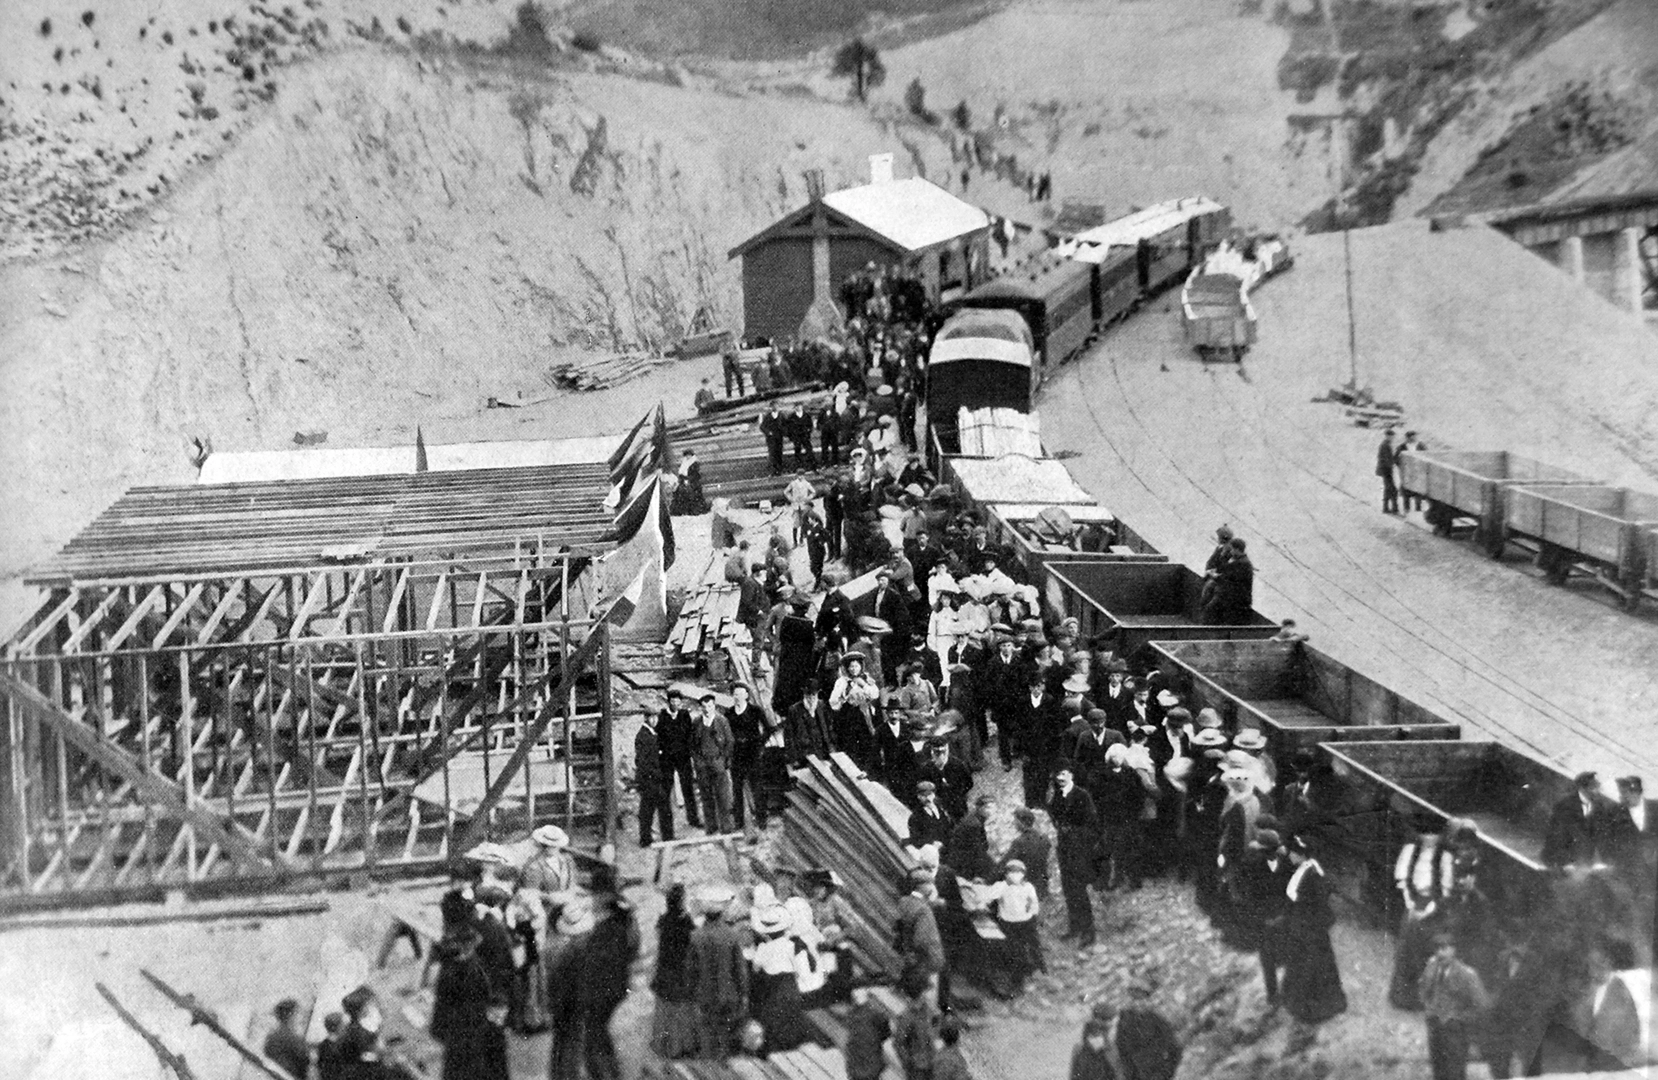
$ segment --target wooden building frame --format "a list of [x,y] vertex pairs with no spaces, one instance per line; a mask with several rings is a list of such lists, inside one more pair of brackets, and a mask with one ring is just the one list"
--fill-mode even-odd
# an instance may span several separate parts
[[[438,869],[472,842],[550,822],[585,831],[614,820],[608,628],[595,619],[592,567],[609,515],[566,529],[556,519],[517,522],[531,534],[441,535],[441,554],[417,555],[421,522],[400,521],[392,554],[353,554],[226,571],[97,574],[99,566],[145,561],[147,553],[120,556],[119,504],[89,531],[111,540],[93,560],[35,577],[51,595],[0,658],[0,906],[137,898],[177,888],[206,893],[269,886],[289,879]],[[159,515],[144,526],[178,529],[178,520]],[[561,498],[602,500],[601,486]],[[200,498],[199,489],[177,489],[181,503]],[[529,753],[516,753],[526,732],[535,742]],[[187,549],[168,558],[185,565]]]

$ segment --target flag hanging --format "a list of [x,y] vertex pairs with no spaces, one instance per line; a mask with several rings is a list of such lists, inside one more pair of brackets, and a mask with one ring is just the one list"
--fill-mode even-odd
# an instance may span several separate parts
[[604,541],[619,546],[627,544],[646,529],[654,530],[654,535],[659,538],[662,550],[662,567],[665,572],[672,564],[676,555],[671,520],[663,493],[660,473],[654,473],[647,487],[632,499],[617,517],[612,528],[605,536]]
[[650,413],[642,415],[627,437],[610,456],[607,462],[608,467],[614,480],[617,468],[621,461],[626,457],[643,428],[645,424],[650,418]]

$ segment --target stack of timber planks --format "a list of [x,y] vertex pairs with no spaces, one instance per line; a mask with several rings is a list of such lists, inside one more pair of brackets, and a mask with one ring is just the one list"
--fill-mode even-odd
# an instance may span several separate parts
[[676,356],[624,355],[613,355],[558,363],[549,368],[546,377],[549,384],[558,388],[579,391],[592,391],[622,384],[641,377],[654,368],[675,362]]
[[831,869],[843,880],[842,894],[855,914],[848,931],[855,959],[865,972],[880,979],[896,979],[902,966],[893,945],[902,880],[918,863],[902,843],[907,831],[908,810],[880,784],[866,778],[848,756],[837,752],[824,759],[810,756],[802,769],[795,771],[777,851],[784,868],[798,871],[816,867]]
[[[704,493],[710,498],[724,496],[736,504],[752,503],[764,499],[780,501],[787,478],[792,476],[793,444],[785,443],[785,475],[772,476],[765,438],[756,425],[771,407],[771,399],[748,401],[691,419],[676,421],[668,425],[669,438],[676,451],[694,450],[702,464]],[[781,414],[791,414],[796,404],[803,404],[809,414],[817,414],[829,403],[828,393],[814,390],[799,390],[773,395]],[[821,445],[814,436],[814,453]],[[808,475],[821,477],[825,469]]]
[[729,646],[747,647],[753,642],[750,629],[736,620],[741,593],[737,584],[725,582],[723,562],[720,553],[714,552],[699,584],[690,591],[667,641],[682,662],[693,663],[705,652],[723,651]]

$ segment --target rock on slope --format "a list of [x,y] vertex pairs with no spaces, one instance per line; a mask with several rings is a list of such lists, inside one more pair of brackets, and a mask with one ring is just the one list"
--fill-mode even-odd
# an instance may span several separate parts
[[461,401],[477,408],[487,394],[535,386],[557,349],[667,343],[703,304],[727,319],[739,309],[735,274],[727,268],[726,249],[803,198],[802,169],[824,167],[833,186],[859,181],[869,155],[896,143],[864,113],[836,105],[741,97],[581,73],[542,76],[426,61],[365,48],[344,58],[294,69],[273,109],[147,225],[72,259],[68,275],[47,264],[11,267],[0,284],[0,378],[10,391],[0,403],[0,422],[11,434],[0,454],[11,512],[0,530],[0,573],[11,574],[43,555],[131,483],[180,478],[182,433],[207,435],[220,448],[276,446],[297,430],[329,430],[335,440],[373,441]]

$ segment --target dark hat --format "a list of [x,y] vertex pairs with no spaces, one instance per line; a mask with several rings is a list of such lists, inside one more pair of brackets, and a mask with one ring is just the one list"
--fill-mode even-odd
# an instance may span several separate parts
[[1217,540],[1223,542],[1229,541],[1234,538],[1234,533],[1228,524],[1224,524],[1216,529],[1215,535]]
[[1598,785],[1598,777],[1596,773],[1592,771],[1585,771],[1578,774],[1574,779],[1574,783],[1578,788],[1583,789],[1591,788]]
[[1088,710],[1085,717],[1088,723],[1092,724],[1105,722],[1108,718],[1108,714],[1102,709],[1095,708]]
[[1120,658],[1113,658],[1106,664],[1106,670],[1108,674],[1122,674],[1126,675],[1130,670],[1126,661]]
[[1191,712],[1182,706],[1176,706],[1176,707],[1168,709],[1164,716],[1165,722],[1172,720],[1183,724],[1192,720]]
[[1281,840],[1278,832],[1274,829],[1256,828],[1256,842],[1268,850],[1274,850],[1281,845]]
[[1644,786],[1642,778],[1637,775],[1628,775],[1616,778],[1616,783],[1619,788],[1625,788],[1640,791],[1644,791]]
[[367,985],[358,987],[344,996],[341,1000],[342,1007],[349,1016],[357,1017],[374,997],[374,993]]

